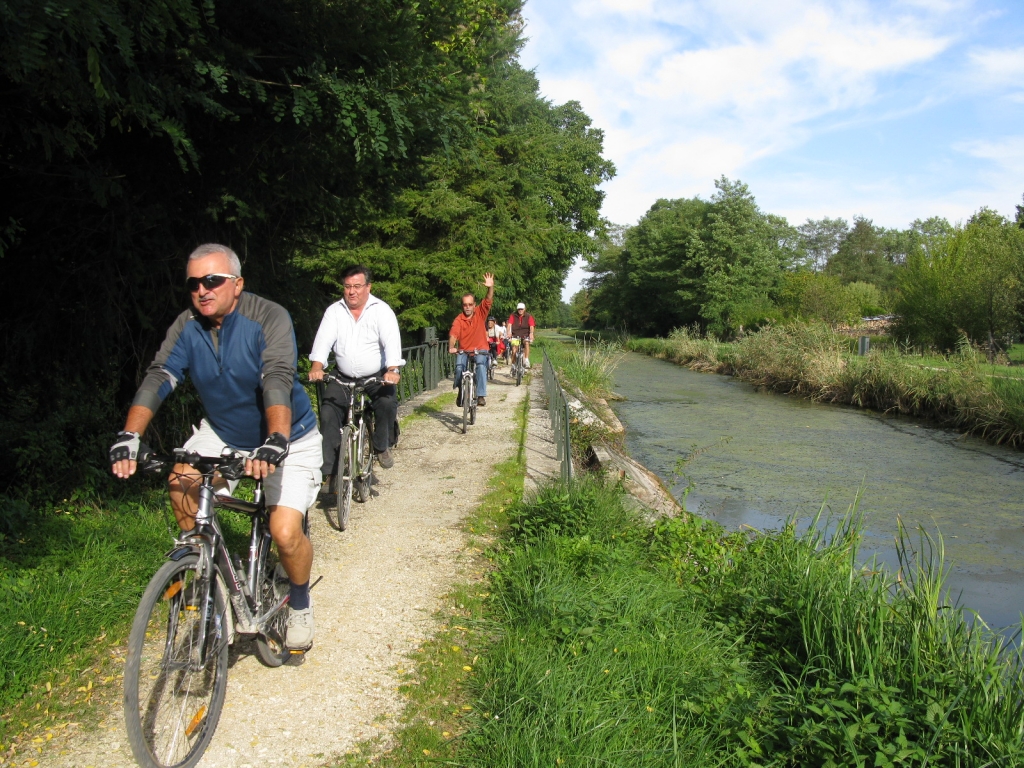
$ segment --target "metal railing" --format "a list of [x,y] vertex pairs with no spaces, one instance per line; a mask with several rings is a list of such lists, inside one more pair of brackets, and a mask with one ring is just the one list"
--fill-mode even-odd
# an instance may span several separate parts
[[553,366],[545,350],[543,356],[543,367],[544,385],[548,400],[548,408],[550,420],[556,446],[556,458],[560,461],[562,481],[571,485],[573,473],[571,449],[571,436],[570,432],[571,414],[567,398],[564,391],[559,383]]
[[402,348],[402,355],[406,362],[397,389],[399,402],[403,402],[425,391],[434,389],[440,381],[451,376],[454,370],[454,357],[448,354],[446,345],[438,341],[418,345]]

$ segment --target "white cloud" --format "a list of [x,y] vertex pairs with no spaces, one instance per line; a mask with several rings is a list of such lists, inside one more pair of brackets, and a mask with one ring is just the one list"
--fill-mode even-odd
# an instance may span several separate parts
[[992,161],[1000,170],[1013,174],[1017,179],[1019,184],[1024,188],[1024,135],[1003,137],[997,140],[977,140],[954,145],[955,149],[976,158]]
[[971,53],[970,58],[975,68],[976,74],[982,79],[983,83],[991,86],[1010,85],[1019,85],[1024,83],[1024,47],[1019,48],[978,50]]
[[[998,205],[1012,181],[1008,170],[998,182],[986,152],[1006,158],[1012,146],[996,142],[963,144],[972,133],[961,113],[941,111],[950,103],[969,102],[981,87],[1000,89],[1007,120],[1024,104],[1024,49],[1004,42],[1021,38],[1006,27],[1015,18],[1011,0],[929,0],[772,0],[539,0],[527,0],[527,35],[538,34],[538,45],[528,44],[525,60],[536,67],[544,94],[556,101],[577,100],[605,134],[605,154],[618,167],[618,176],[606,185],[605,216],[619,223],[634,223],[657,198],[712,194],[714,180],[722,174],[747,181],[764,206],[801,222],[807,216],[864,214],[872,218],[879,209],[890,227],[895,216],[968,215],[981,204]],[[936,142],[945,130],[949,136],[935,147],[945,165],[927,170],[901,167],[901,153],[911,157],[932,157],[917,150],[923,142]],[[789,169],[780,158],[800,158],[809,146],[817,152],[834,140],[834,162],[801,161]],[[892,167],[869,156],[870,171],[857,155],[869,146],[891,154]],[[940,193],[938,187],[973,162],[973,176]],[[922,211],[921,194],[929,194],[932,207]],[[858,135],[873,137],[857,149]],[[817,178],[814,173],[835,174],[838,178]],[[941,115],[929,123],[921,114]],[[912,125],[917,132],[898,133]],[[978,177],[979,166],[990,176]]]

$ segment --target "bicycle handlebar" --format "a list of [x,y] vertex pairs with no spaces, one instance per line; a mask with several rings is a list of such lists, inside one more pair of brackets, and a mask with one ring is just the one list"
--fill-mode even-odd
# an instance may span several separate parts
[[[324,381],[332,381],[342,386],[353,388],[359,386],[364,387],[369,384],[376,383],[386,383],[380,376],[374,376],[348,381],[343,380],[339,375],[332,371],[330,372],[324,371]],[[318,383],[314,381],[310,383]]]
[[152,451],[138,457],[138,466],[139,470],[148,474],[166,474],[174,464],[185,464],[193,467],[205,475],[219,472],[226,480],[237,480],[245,475],[245,462],[247,457],[234,452],[229,456],[209,457],[177,447],[172,454],[158,454]]

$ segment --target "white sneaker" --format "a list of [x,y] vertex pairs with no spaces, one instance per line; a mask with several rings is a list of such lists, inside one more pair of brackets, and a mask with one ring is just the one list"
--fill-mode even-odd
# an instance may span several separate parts
[[524,368],[526,369],[530,369],[531,365],[529,360],[528,358],[524,358]]
[[308,608],[304,610],[297,610],[289,608],[289,614],[287,622],[286,647],[295,650],[308,650],[312,645],[314,634],[314,625],[312,597],[310,595],[310,603]]

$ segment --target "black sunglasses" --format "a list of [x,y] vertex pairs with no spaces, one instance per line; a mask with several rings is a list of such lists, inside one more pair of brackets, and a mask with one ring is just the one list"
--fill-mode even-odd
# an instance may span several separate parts
[[186,279],[186,287],[189,292],[198,292],[200,284],[207,290],[212,290],[224,284],[227,279],[239,279],[235,275],[215,273],[206,275],[202,277],[190,277]]

